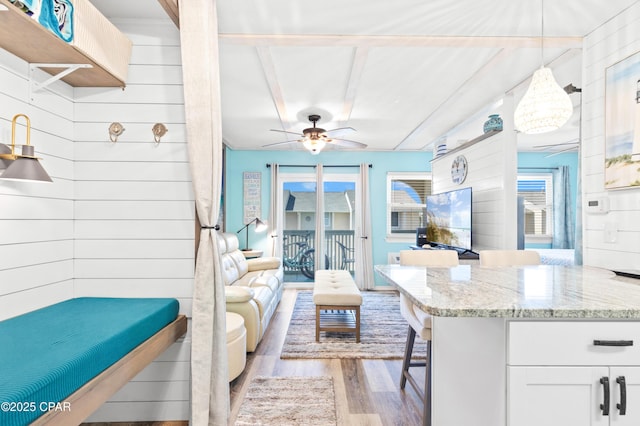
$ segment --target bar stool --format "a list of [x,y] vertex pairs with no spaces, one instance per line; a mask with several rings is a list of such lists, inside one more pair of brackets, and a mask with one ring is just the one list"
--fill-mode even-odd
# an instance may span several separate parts
[[530,250],[479,250],[479,262],[481,266],[505,266],[528,265],[539,265],[541,262],[540,256],[538,252]]
[[[423,425],[431,426],[431,325],[431,316],[422,310],[401,293],[400,298],[400,308],[402,316],[406,319],[409,324],[402,369],[400,388],[404,390],[407,380],[411,385],[423,402]],[[459,265],[458,254],[453,250],[401,250],[400,255],[400,264],[411,266],[444,267],[453,267]],[[416,333],[427,345],[426,362],[411,362]],[[425,367],[425,390],[421,389],[409,371],[409,367]]]

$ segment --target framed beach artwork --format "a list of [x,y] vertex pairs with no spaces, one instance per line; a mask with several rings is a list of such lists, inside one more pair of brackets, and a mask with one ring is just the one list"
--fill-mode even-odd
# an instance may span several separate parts
[[631,56],[607,68],[605,79],[606,84],[605,105],[605,189],[613,189],[635,187],[640,187],[640,52]]

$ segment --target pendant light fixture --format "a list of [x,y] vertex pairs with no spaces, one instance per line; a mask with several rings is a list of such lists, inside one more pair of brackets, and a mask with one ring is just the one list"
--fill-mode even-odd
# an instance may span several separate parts
[[[29,118],[24,114],[16,114],[12,120],[11,148],[3,144],[0,144],[0,160],[8,166],[5,171],[0,175],[0,179],[9,180],[24,180],[48,182],[52,182],[51,178],[44,169],[35,155],[34,147],[30,143],[30,131],[31,127]],[[22,154],[16,154],[15,134],[16,130],[16,120],[22,116],[26,121],[26,144],[22,145]]]
[[542,25],[541,38],[541,68],[534,72],[530,85],[524,96],[517,105],[514,116],[514,124],[516,129],[527,134],[533,134],[549,132],[558,129],[568,121],[573,112],[573,105],[567,93],[557,83],[550,68],[544,67],[544,0],[541,0]]

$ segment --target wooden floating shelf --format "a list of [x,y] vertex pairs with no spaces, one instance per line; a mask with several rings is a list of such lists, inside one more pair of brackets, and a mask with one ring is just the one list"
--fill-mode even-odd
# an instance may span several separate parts
[[[0,12],[0,47],[30,63],[73,64],[91,64],[92,68],[79,69],[61,79],[73,87],[124,87],[125,83],[106,70],[72,45],[65,42],[52,33],[15,6],[8,0],[0,0],[0,5],[5,6],[8,10]],[[59,68],[48,69],[43,67],[42,69],[52,75],[60,72]]]
[[435,161],[467,148],[485,139],[495,135],[503,131],[501,130],[492,130],[477,137],[453,149],[438,157],[434,157],[431,161]]

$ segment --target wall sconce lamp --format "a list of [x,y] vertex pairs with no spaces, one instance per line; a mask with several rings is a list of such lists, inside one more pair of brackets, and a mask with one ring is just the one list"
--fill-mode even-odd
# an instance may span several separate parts
[[[53,182],[51,178],[40,164],[39,158],[34,155],[35,151],[33,146],[30,143],[30,128],[31,130],[30,119],[24,114],[16,114],[12,120],[12,125],[11,148],[4,144],[0,144],[0,159],[1,163],[7,166],[5,171],[0,175],[0,179],[11,180],[26,180],[48,182]],[[26,121],[26,144],[22,144],[22,154],[17,154],[15,140],[16,122],[19,117],[23,117]]]
[[239,233],[244,230],[247,229],[246,234],[245,248],[241,250],[244,251],[249,251],[253,249],[249,248],[248,242],[249,238],[248,239],[249,233],[247,228],[251,225],[251,224],[255,222],[256,224],[255,228],[255,232],[262,232],[266,231],[267,227],[266,223],[262,221],[258,218],[256,217],[245,225],[241,229],[236,232]]

